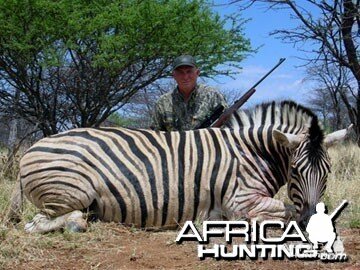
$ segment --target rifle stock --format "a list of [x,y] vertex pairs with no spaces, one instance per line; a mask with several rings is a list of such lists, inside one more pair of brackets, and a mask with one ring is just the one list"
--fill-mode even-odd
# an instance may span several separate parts
[[[231,115],[243,105],[256,91],[255,89],[257,85],[258,85],[269,75],[281,64],[285,61],[285,58],[281,58],[277,64],[267,73],[256,83],[239,99],[230,107],[226,110],[218,117],[219,111],[220,110],[216,109],[215,110],[211,116],[209,117],[203,122],[198,126],[197,125],[196,129],[201,128],[205,128],[210,126],[213,127],[220,127],[229,119]],[[216,121],[214,120],[217,119]]]
[[214,110],[210,117],[208,117],[194,129],[208,128],[207,127],[211,126],[213,122],[219,118],[223,113],[225,108],[223,105],[218,105]]

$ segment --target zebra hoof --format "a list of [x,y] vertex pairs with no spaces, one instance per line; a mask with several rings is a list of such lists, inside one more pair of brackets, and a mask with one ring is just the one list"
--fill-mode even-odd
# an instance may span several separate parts
[[87,224],[86,220],[83,219],[83,214],[82,212],[77,210],[77,211],[72,212],[70,216],[68,218],[65,224],[65,228],[67,231],[74,232],[85,232],[87,229]]
[[38,231],[38,225],[46,220],[46,216],[42,214],[37,214],[30,223],[26,223],[24,228],[27,233],[37,233]]
[[65,226],[65,230],[71,232],[77,233],[80,232],[85,232],[87,229],[87,225],[86,221],[82,220],[77,220],[79,221],[71,220],[73,221],[68,221]]
[[35,226],[34,227],[34,222],[28,222],[30,223],[26,223],[24,228],[27,233],[32,233],[33,230]]

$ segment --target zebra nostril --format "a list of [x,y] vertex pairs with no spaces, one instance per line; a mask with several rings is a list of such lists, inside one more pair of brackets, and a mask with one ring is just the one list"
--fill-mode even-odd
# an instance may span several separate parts
[[312,215],[316,213],[315,208],[316,207],[309,206],[307,203],[306,205],[301,213],[299,218],[298,223],[300,227],[300,229],[305,230],[307,225],[308,224],[310,219]]

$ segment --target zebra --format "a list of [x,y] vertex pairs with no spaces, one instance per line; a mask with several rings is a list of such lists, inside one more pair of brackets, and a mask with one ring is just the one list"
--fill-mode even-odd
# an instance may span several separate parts
[[[210,128],[177,132],[166,132],[141,129],[131,129],[107,127],[75,129],[42,139],[29,148],[20,161],[19,179],[12,197],[8,218],[14,220],[19,217],[23,195],[41,211],[25,227],[25,231],[32,233],[44,233],[64,228],[79,231],[86,230],[87,223],[83,215],[86,211],[105,222],[116,222],[142,228],[176,228],[187,220],[226,219],[239,219],[258,220],[271,219],[288,220],[292,218],[305,225],[325,191],[327,174],[331,171],[327,148],[343,140],[351,128],[340,130],[325,136],[316,116],[311,110],[292,101],[263,103],[250,111],[238,110],[223,128]],[[273,197],[285,183],[288,188],[288,196],[293,203],[295,210]]]

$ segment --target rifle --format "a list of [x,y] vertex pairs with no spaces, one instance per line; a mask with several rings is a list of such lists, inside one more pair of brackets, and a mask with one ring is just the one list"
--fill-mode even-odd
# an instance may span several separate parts
[[233,105],[224,111],[224,107],[221,105],[217,106],[211,116],[209,117],[195,128],[196,129],[205,128],[210,126],[213,127],[220,127],[229,119],[231,115],[241,107],[256,91],[255,88],[257,86],[281,64],[285,61],[285,58],[281,58],[277,64],[267,73],[256,83],[242,96],[236,101],[235,101]]
[[330,217],[332,220],[337,217],[337,215],[341,212],[342,208],[348,204],[347,200],[343,200],[341,204],[331,213]]

